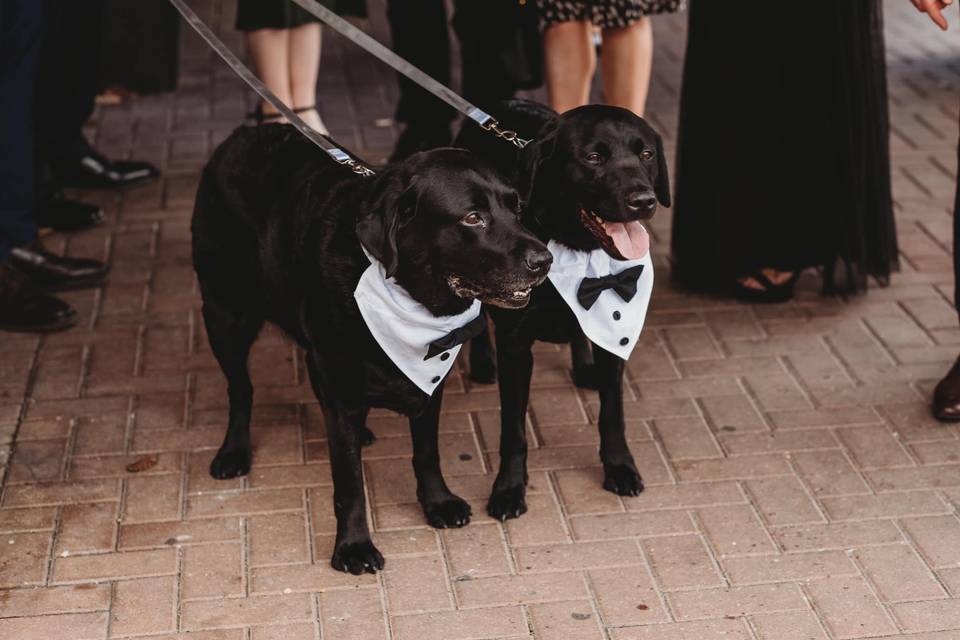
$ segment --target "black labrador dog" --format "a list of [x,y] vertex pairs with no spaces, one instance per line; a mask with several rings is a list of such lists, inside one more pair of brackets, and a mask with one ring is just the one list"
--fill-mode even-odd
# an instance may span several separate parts
[[[532,140],[521,152],[467,122],[454,143],[488,159],[513,179],[524,196],[523,221],[542,241],[553,240],[569,248],[586,252],[602,249],[615,260],[624,260],[634,238],[647,235],[640,222],[653,216],[658,205],[671,206],[668,171],[660,135],[641,118],[626,109],[597,105],[580,107],[560,115],[544,106],[524,100],[505,101],[495,114],[501,126]],[[531,347],[536,340],[572,343],[573,381],[579,386],[598,389],[600,398],[599,430],[605,489],[624,496],[638,495],[644,487],[626,440],[622,388],[624,360],[586,340],[572,312],[549,281],[535,288],[530,304],[521,310],[487,309],[496,326],[496,354],[486,333],[471,341],[471,378],[481,382],[494,381],[498,371],[501,408],[500,468],[487,507],[490,516],[503,520],[526,512],[525,498],[527,445],[524,427],[533,362]]]
[[410,297],[435,316],[454,316],[467,310],[476,298],[495,306],[520,307],[528,302],[531,289],[546,278],[552,258],[544,245],[519,223],[519,194],[489,165],[463,149],[441,149],[420,153],[368,180],[334,161],[287,124],[238,129],[216,151],[202,174],[192,223],[194,263],[202,294],[204,319],[210,346],[228,381],[229,422],[224,442],[209,468],[215,478],[229,478],[248,473],[251,464],[250,423],[253,390],[247,368],[248,354],[265,320],[274,323],[305,349],[310,383],[323,408],[332,468],[337,533],[331,565],[354,574],[383,568],[383,558],[373,544],[367,527],[360,448],[369,433],[364,424],[370,407],[382,407],[410,416],[418,499],[430,524],[439,527],[461,527],[469,521],[470,506],[449,490],[441,474],[437,437],[443,382],[429,395],[404,375],[371,334],[353,294],[370,263],[365,249]]

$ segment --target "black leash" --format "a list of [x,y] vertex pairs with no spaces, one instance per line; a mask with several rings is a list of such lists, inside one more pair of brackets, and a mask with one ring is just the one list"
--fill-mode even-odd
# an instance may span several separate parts
[[302,134],[322,149],[337,162],[350,167],[357,174],[366,177],[375,175],[373,171],[338,146],[331,140],[306,124],[304,120],[281,100],[248,68],[240,60],[210,29],[183,0],[169,0],[189,24],[233,70],[258,94],[275,108]]
[[501,129],[498,122],[491,116],[399,56],[379,42],[315,0],[290,0],[325,23],[329,27],[442,100],[486,130],[520,148],[524,147],[529,141],[519,137],[517,132]]

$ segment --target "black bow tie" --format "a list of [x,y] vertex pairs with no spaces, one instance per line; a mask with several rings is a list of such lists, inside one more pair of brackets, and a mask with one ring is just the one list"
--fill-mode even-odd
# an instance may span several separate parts
[[478,335],[486,328],[486,317],[481,313],[479,316],[462,327],[455,329],[445,336],[430,343],[427,354],[424,358],[425,361],[466,342]]
[[644,268],[642,264],[627,269],[619,273],[597,278],[584,278],[581,282],[577,291],[577,298],[583,308],[589,310],[595,303],[602,292],[608,289],[613,289],[625,302],[629,302],[635,295],[637,291],[637,284]]

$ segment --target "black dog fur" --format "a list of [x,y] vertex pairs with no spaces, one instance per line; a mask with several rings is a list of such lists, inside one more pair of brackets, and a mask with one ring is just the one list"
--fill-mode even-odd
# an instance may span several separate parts
[[[532,140],[521,152],[466,122],[454,144],[469,149],[490,160],[514,180],[526,201],[522,221],[543,241],[553,240],[578,250],[591,251],[602,247],[601,243],[581,224],[579,208],[595,211],[607,220],[619,222],[651,218],[658,203],[670,206],[668,170],[660,136],[645,121],[626,109],[596,105],[576,108],[559,116],[549,108],[525,100],[506,101],[494,114],[501,126]],[[527,480],[525,420],[533,362],[532,345],[537,340],[572,343],[573,379],[578,385],[599,389],[600,400],[599,428],[605,489],[624,496],[639,495],[644,486],[626,440],[622,388],[624,361],[607,351],[589,343],[570,310],[549,281],[535,288],[530,304],[521,310],[487,309],[496,326],[496,354],[486,333],[471,341],[471,378],[481,382],[492,381],[498,373],[501,405],[500,467],[487,507],[489,515],[500,520],[519,516],[526,511],[525,490]],[[586,156],[599,153],[602,163],[588,162]],[[643,201],[643,207],[629,206]]]
[[465,312],[474,297],[493,304],[523,305],[511,294],[543,282],[552,258],[544,245],[519,224],[519,194],[487,164],[465,150],[443,149],[418,154],[372,179],[363,178],[331,159],[287,124],[238,129],[218,148],[202,174],[193,220],[193,258],[203,297],[203,315],[211,348],[228,381],[229,421],[225,439],[209,470],[216,479],[247,474],[252,458],[249,431],[253,389],[247,368],[248,353],[265,321],[273,322],[305,349],[310,383],[324,410],[333,479],[337,535],[331,563],[337,569],[357,573],[382,569],[384,560],[371,541],[366,520],[360,445],[371,436],[364,426],[369,407],[382,407],[409,415],[418,498],[430,525],[455,528],[469,522],[470,506],[448,489],[440,470],[437,435],[443,385],[430,398],[401,373],[370,334],[352,294],[369,262],[361,250],[361,243],[413,297],[437,316]]

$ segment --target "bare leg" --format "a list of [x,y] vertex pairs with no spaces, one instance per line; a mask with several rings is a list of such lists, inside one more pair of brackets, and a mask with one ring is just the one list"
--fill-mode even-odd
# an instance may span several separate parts
[[[289,30],[289,80],[291,88],[292,102],[294,109],[314,106],[316,102],[317,82],[321,51],[321,27],[319,23],[311,23]],[[318,131],[325,134],[327,130],[316,110],[310,110],[299,114],[309,125]]]
[[624,28],[603,30],[603,44],[601,52],[601,63],[604,97],[607,104],[630,109],[639,116],[643,116],[650,83],[653,54],[653,36],[651,19],[645,17]]
[[552,25],[544,32],[544,45],[547,83],[551,106],[558,112],[563,112],[588,103],[591,81],[596,65],[596,56],[591,34],[592,25],[588,22],[565,22]]
[[[276,29],[262,29],[246,33],[247,46],[257,74],[272,92],[289,107],[293,105],[290,83],[289,62],[289,38],[290,30]],[[268,103],[263,102],[262,108],[264,114],[275,114],[276,110]]]

